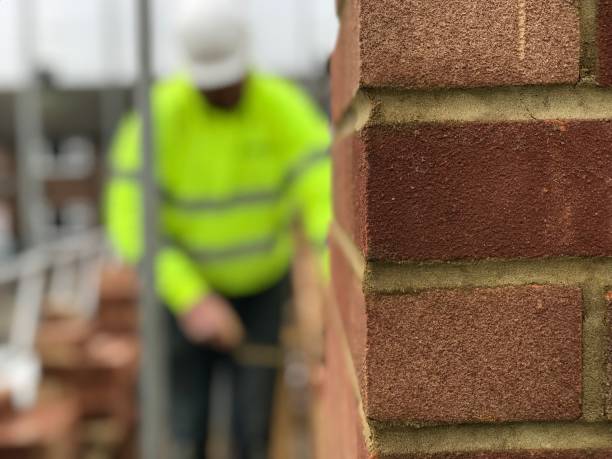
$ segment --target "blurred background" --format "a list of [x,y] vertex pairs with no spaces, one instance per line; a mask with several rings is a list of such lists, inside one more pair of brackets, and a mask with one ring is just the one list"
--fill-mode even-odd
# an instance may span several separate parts
[[[138,429],[137,382],[139,348],[137,275],[117,262],[109,251],[100,227],[100,202],[105,176],[105,155],[120,118],[133,107],[133,92],[137,79],[136,0],[0,0],[0,247],[0,458],[137,457]],[[334,0],[245,0],[251,33],[249,58],[254,68],[289,78],[306,88],[326,112],[328,101],[327,63],[335,41],[337,26]],[[319,300],[312,292],[313,275],[309,251],[303,248],[294,271],[297,292],[291,320],[283,332],[285,351],[277,400],[272,457],[316,457],[317,434],[312,427],[316,413],[316,378],[321,357]],[[180,0],[152,0],[152,46],[154,75],[158,79],[182,69],[185,61],[175,36],[174,23]],[[215,382],[216,390],[211,458],[227,458],[229,425],[223,380]]]
[[[67,197],[68,185],[52,186],[46,213],[46,222],[76,227],[92,224],[99,213],[91,205],[97,197],[95,186],[100,180],[88,180],[89,187],[74,180],[77,175],[94,177],[102,164],[101,157],[121,115],[131,106],[131,91],[137,75],[135,22],[136,8],[134,0],[3,0],[0,4],[0,126],[0,170],[4,174],[10,170],[13,161],[8,156],[17,149],[17,92],[36,84],[40,89],[40,96],[39,111],[41,128],[44,134],[42,150],[32,166],[48,180],[70,182],[73,192],[77,187],[90,188],[88,193],[70,193],[75,197]],[[254,68],[290,78],[302,83],[324,107],[327,102],[326,66],[335,38],[337,23],[333,0],[246,0],[251,27],[250,58]],[[174,32],[175,14],[181,1],[153,0],[153,64],[156,76],[161,78],[183,68],[184,60]],[[14,236],[7,230],[14,223],[5,210],[0,212],[0,254],[7,253],[14,245]],[[6,196],[12,187],[9,179],[1,176],[0,196]]]

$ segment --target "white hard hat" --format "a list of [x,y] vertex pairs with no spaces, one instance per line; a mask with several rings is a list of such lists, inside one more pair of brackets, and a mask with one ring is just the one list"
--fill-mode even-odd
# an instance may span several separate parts
[[244,0],[185,0],[178,16],[178,33],[188,59],[190,71],[195,82],[200,89],[216,89],[228,86],[238,82],[243,79],[247,72],[246,46],[247,42],[247,24],[244,12],[245,7]]

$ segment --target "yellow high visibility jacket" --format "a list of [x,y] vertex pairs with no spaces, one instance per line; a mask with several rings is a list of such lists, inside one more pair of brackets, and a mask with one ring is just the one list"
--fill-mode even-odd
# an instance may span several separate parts
[[[223,111],[208,104],[186,76],[180,75],[159,84],[154,88],[153,105],[156,141],[156,175],[161,197],[159,229],[164,241],[156,260],[157,292],[175,313],[185,312],[211,290],[229,296],[244,296],[257,293],[272,285],[287,272],[293,254],[291,224],[299,217],[312,244],[326,259],[326,240],[331,214],[330,194],[331,169],[328,151],[330,135],[327,121],[304,93],[292,84],[277,78],[254,74],[248,78],[240,105],[232,111]],[[126,261],[136,263],[142,254],[144,237],[141,219],[141,195],[137,179],[141,166],[138,117],[131,113],[121,124],[110,154],[111,178],[106,190],[105,210],[107,230],[112,244]]]

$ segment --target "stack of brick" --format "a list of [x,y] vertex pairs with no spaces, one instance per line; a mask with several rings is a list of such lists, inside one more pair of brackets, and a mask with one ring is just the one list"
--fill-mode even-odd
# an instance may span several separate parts
[[100,292],[100,302],[97,317],[97,326],[103,330],[115,333],[125,333],[135,336],[138,332],[139,323],[138,312],[138,284],[137,273],[132,269],[124,265],[110,264],[103,270]]
[[41,326],[38,338],[38,351],[43,363],[46,376],[63,382],[74,389],[80,396],[81,409],[85,418],[110,417],[123,424],[128,425],[133,423],[138,350],[136,338],[112,334],[97,330],[90,324],[76,318],[47,319]]
[[136,276],[132,271],[112,266],[103,271],[100,304],[96,320],[90,321],[73,317],[48,317],[41,323],[36,344],[43,363],[45,376],[61,382],[77,394],[81,413],[83,437],[81,441],[85,450],[118,451],[131,448],[135,433],[136,421],[136,394],[138,351],[138,338],[134,332],[137,299]]
[[612,275],[612,121],[612,63],[612,1],[606,0],[346,0],[337,2],[342,28],[332,63],[333,115],[336,131],[334,151],[335,221],[331,238],[334,303],[329,311],[327,349],[331,426],[329,458],[426,459],[612,458],[612,412],[609,307]]
[[0,395],[0,456],[4,459],[79,459],[79,406],[76,395],[53,386],[45,385],[41,391],[38,402],[30,409],[18,412],[13,410],[7,393]]

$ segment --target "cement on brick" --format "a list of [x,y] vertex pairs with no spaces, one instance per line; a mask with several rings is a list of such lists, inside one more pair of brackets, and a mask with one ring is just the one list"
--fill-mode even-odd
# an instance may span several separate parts
[[343,326],[342,319],[340,312],[340,306],[331,297],[329,306],[326,310],[326,316],[328,327],[327,332],[334,335],[326,337],[337,343],[337,351],[336,355],[343,361],[343,374],[347,379],[346,389],[350,390],[344,392],[344,396],[348,396],[353,397],[356,403],[354,414],[354,422],[361,434],[357,436],[365,440],[365,445],[358,444],[359,458],[369,450],[372,437],[369,424],[366,419],[364,407],[362,388],[359,377],[355,368],[348,337]]
[[[365,188],[365,178],[363,156],[363,146],[353,135],[335,141],[332,150],[333,174],[333,208],[336,221],[335,225],[341,227],[348,234],[351,241],[358,247],[362,247],[365,235],[361,224],[365,206],[364,192]],[[360,271],[359,276],[363,276],[363,270]]]
[[415,425],[431,423],[444,424],[482,422],[504,422],[574,420],[581,416],[582,359],[581,334],[582,301],[580,288],[545,286],[525,286],[490,289],[458,290],[432,290],[413,295],[367,294],[368,334],[368,347],[366,359],[366,415],[374,420],[407,422]]
[[605,290],[604,301],[606,302],[607,310],[605,325],[606,329],[607,344],[606,370],[607,381],[604,387],[607,389],[606,398],[606,405],[605,410],[607,419],[612,421],[612,286],[606,286]]
[[350,263],[334,238],[330,238],[331,286],[341,318],[341,326],[349,344],[354,370],[361,383],[365,361],[366,341],[366,318],[365,297],[363,293],[361,280],[355,273]]
[[361,53],[361,85],[365,87],[404,87],[408,88],[467,87],[536,84],[577,83],[579,75],[580,43],[580,24],[577,2],[563,0],[524,0],[516,3],[503,0],[432,0],[428,1],[408,0],[359,0],[361,7],[359,18]]
[[598,58],[598,72],[597,79],[598,83],[608,86],[612,85],[612,0],[598,0],[598,27],[597,36]]
[[606,305],[602,283],[589,279],[583,286],[583,298],[584,306],[583,329],[583,419],[589,421],[597,421],[605,419],[606,383],[605,377],[606,359],[606,349],[609,338],[608,330],[606,328]]
[[598,421],[605,419],[603,411],[606,384],[605,365],[605,349],[609,334],[605,326],[605,319],[607,307],[602,293],[612,277],[612,257],[602,259],[550,259],[494,261],[481,261],[474,263],[411,263],[407,264],[369,263],[366,269],[367,276],[365,281],[366,291],[394,293],[416,292],[434,288],[443,289],[508,286],[529,284],[579,286],[583,289],[584,316],[583,323],[583,420]]
[[412,293],[429,289],[444,289],[490,287],[532,284],[557,284],[571,287],[591,283],[602,286],[607,285],[612,277],[612,257],[592,259],[568,258],[551,258],[528,260],[482,260],[474,262],[403,263],[369,262],[366,268],[365,289],[369,292],[394,293]]
[[[451,453],[458,454],[463,453],[496,452],[506,452],[516,450],[530,451],[541,450],[545,446],[551,453],[555,451],[597,451],[600,455],[612,449],[612,430],[609,424],[548,423],[536,424],[525,423],[523,424],[509,424],[498,426],[476,425],[468,425],[415,429],[403,427],[373,427],[374,449],[379,459],[416,457],[420,459],[429,455]],[[605,455],[596,457],[592,459],[608,459]]]
[[327,436],[329,457],[358,458],[367,447],[365,445],[368,440],[369,433],[364,430],[364,424],[360,415],[361,403],[353,385],[353,370],[349,359],[345,359],[344,333],[338,326],[338,321],[332,319],[328,321],[329,327],[325,336],[326,360],[325,358],[326,374],[324,388],[325,407],[329,424],[325,430]]
[[545,122],[414,124],[391,126],[367,126],[360,136],[365,145],[366,208],[362,225],[366,233],[364,249],[367,260],[411,261],[447,261],[464,259],[553,257],[558,256],[612,256],[612,235],[610,217],[612,213],[612,121],[562,121]]
[[378,456],[378,459],[610,459],[612,456],[612,449],[586,450],[552,450],[541,449],[537,450],[519,450],[498,452],[492,451],[487,451],[464,453],[443,453],[425,454],[421,453],[415,454],[390,455]]
[[359,120],[355,119],[355,125],[358,129],[366,125],[424,122],[484,122],[552,120],[556,119],[581,120],[612,119],[612,91],[602,88],[582,86],[578,87],[555,86],[537,88],[529,87],[513,88],[437,90],[419,91],[368,90],[363,92],[370,102],[369,106],[361,102],[362,114]]
[[580,0],[581,36],[581,82],[590,84],[594,82],[597,70],[597,56],[598,52],[597,48],[598,20],[598,2],[601,0]]
[[364,90],[359,90],[348,106],[344,115],[336,124],[335,136],[336,140],[352,135],[366,125],[371,120],[371,111],[373,107],[371,99]]
[[366,264],[362,254],[360,251],[352,241],[350,235],[346,233],[344,229],[339,225],[337,221],[334,221],[330,226],[330,232],[329,237],[335,241],[347,260],[348,259],[355,276],[361,281],[364,280],[366,269]]

